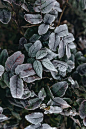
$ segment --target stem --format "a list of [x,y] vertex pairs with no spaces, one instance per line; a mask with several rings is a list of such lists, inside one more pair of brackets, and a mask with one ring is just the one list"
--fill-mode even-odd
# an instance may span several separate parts
[[58,25],[59,27],[61,20],[61,19],[65,10],[68,3],[68,0],[67,0],[62,12],[59,19],[57,27]]

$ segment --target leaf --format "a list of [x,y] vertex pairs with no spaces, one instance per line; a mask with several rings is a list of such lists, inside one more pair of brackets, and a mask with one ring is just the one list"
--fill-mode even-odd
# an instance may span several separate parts
[[53,62],[52,62],[55,68],[58,68],[59,71],[65,72],[66,71],[68,67],[67,63],[63,62],[64,61],[53,60]]
[[37,80],[38,80],[42,79],[37,76],[33,76],[31,77],[27,77],[23,78],[24,81],[28,83],[31,83]]
[[14,71],[16,67],[24,62],[24,55],[19,51],[15,52],[14,54],[7,58],[7,60],[5,64],[6,71],[9,71],[14,72]]
[[27,88],[29,87],[24,87],[24,91],[22,96],[21,99],[26,99],[30,97],[31,95],[31,91]]
[[8,53],[6,49],[2,50],[2,52],[0,54],[0,64],[4,66],[5,66],[5,63],[8,57]]
[[49,25],[45,24],[41,24],[38,28],[38,33],[39,35],[43,35],[43,34],[47,33],[48,29],[49,29]]
[[39,98],[43,100],[44,100],[45,96],[46,98],[46,93],[43,87],[39,92],[38,95]]
[[41,125],[42,124],[38,124],[36,125],[31,125],[26,127],[25,129],[38,129],[39,128],[40,129]]
[[57,46],[58,46],[60,42],[60,38],[57,34],[53,33],[52,32],[49,38],[49,45],[48,43],[49,48],[53,51],[56,51],[57,50]]
[[9,119],[7,118],[9,117],[4,116],[6,115],[0,114],[0,122],[2,122]]
[[34,60],[33,67],[37,75],[41,78],[42,78],[42,74],[43,70],[42,65],[40,61],[36,60],[35,62]]
[[70,107],[71,107],[66,101],[59,97],[56,97],[52,99],[51,102],[51,106],[58,106],[62,108],[63,109]]
[[35,99],[30,99],[27,104],[25,104],[25,100],[23,101],[21,101],[21,102],[25,109],[30,110],[34,110],[40,107],[40,105],[42,102],[42,100],[38,98],[33,98]]
[[81,118],[84,119],[85,119],[86,115],[86,100],[85,100],[81,103],[80,107],[79,112]]
[[56,113],[54,114],[61,113],[62,112],[62,108],[61,108],[57,106],[50,106],[50,109],[48,111],[45,107],[45,111],[44,114],[51,114]]
[[55,1],[54,11],[55,10],[58,12],[62,12],[62,8],[61,10],[59,2]]
[[4,68],[1,64],[0,67],[0,75],[1,77],[4,72]]
[[0,114],[2,114],[3,110],[2,106],[1,108],[0,106]]
[[25,37],[21,37],[23,38],[20,38],[19,43],[19,47],[21,48],[25,46],[23,45],[27,43],[27,41]]
[[86,74],[86,63],[82,63],[84,64],[79,65],[76,70],[77,70],[79,74],[84,75]]
[[68,35],[68,28],[66,24],[62,25],[58,26],[60,27],[56,27],[55,32],[59,37],[63,37]]
[[65,52],[65,46],[64,41],[61,40],[59,44],[58,55],[59,53],[59,58],[62,58],[64,56]]
[[25,14],[24,17],[26,21],[32,24],[38,24],[42,22],[42,16],[39,14]]
[[4,81],[9,88],[10,86],[10,78],[12,77],[12,73],[8,72],[5,72],[4,75]]
[[53,127],[49,127],[51,126],[45,123],[41,125],[43,126],[39,129],[57,129]]
[[71,56],[71,52],[69,47],[67,43],[66,48],[66,52],[67,58],[70,58]]
[[56,10],[52,10],[48,13],[55,16],[55,19],[58,18],[58,12]]
[[29,10],[26,4],[24,2],[21,6],[22,8],[28,12],[29,12]]
[[11,77],[10,80],[10,90],[13,98],[19,98],[20,99],[21,98],[23,94],[23,89],[24,91],[23,87],[24,87],[22,79],[21,79],[16,75],[15,75]]
[[21,77],[19,78],[23,78],[31,76],[36,74],[34,70],[33,69],[32,64],[20,64],[22,65],[18,65],[15,70],[15,73]]
[[45,0],[43,0],[39,1],[41,0],[36,0],[34,9],[36,13],[37,12],[42,12],[44,15],[44,13],[48,13],[53,9],[55,2],[54,0],[47,0],[49,1]]
[[58,76],[58,72],[50,71],[53,78],[57,80],[60,80],[61,79],[59,75]]
[[32,57],[35,57],[37,52],[42,48],[42,44],[41,44],[40,40],[37,40],[29,49],[28,55]]
[[63,82],[58,82],[53,85],[52,85],[51,89],[52,93],[56,96],[63,97],[68,87],[68,83],[65,81],[61,81]]
[[5,1],[11,4],[12,2],[12,0],[2,0]]
[[50,61],[51,60],[59,55],[55,53],[50,50],[51,49],[45,48],[47,52],[47,54],[46,59],[47,57]]
[[73,71],[71,70],[75,68],[75,63],[73,61],[69,60],[67,61],[68,67],[68,72],[69,72]]
[[29,40],[29,41],[34,43],[34,41],[35,43],[37,39],[38,41],[41,37],[41,36],[37,34],[33,34],[33,35]]
[[36,55],[36,59],[40,59],[44,58],[47,54],[47,51],[45,50],[39,50]]
[[12,115],[19,120],[21,120],[20,114],[16,113],[17,112],[12,112]]
[[86,125],[86,116],[83,120],[83,123],[85,127]]
[[75,49],[76,47],[76,46],[73,42],[69,42],[71,43],[68,43],[69,48],[71,49]]
[[54,66],[48,58],[46,58],[42,60],[42,62],[43,66],[49,70],[54,71],[56,71],[57,73],[57,71]]
[[29,49],[32,45],[32,43],[26,43],[28,44],[24,44],[25,49],[28,53],[29,51]]
[[11,18],[11,13],[8,9],[4,8],[0,8],[0,21],[4,24],[8,24],[10,22]]
[[53,22],[54,22],[55,18],[55,16],[53,16],[50,14],[45,14],[43,22],[46,24],[50,24],[49,25]]
[[72,33],[68,33],[68,36],[67,34],[64,38],[63,36],[64,43],[70,43],[74,41],[75,40],[73,34]]
[[43,114],[39,112],[34,112],[36,113],[32,113],[30,114],[25,116],[25,119],[31,123],[36,125],[42,122],[43,120]]

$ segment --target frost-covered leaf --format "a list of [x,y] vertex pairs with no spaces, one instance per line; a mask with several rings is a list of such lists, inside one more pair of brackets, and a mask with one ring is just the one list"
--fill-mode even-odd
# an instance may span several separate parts
[[11,13],[8,9],[4,8],[0,8],[0,21],[4,24],[8,24],[10,22],[11,18]]
[[4,66],[8,56],[8,53],[6,49],[2,50],[2,52],[0,54],[0,64]]
[[23,90],[24,87],[22,79],[21,79],[16,75],[15,75],[11,77],[10,80],[10,90],[13,98],[21,98],[23,94],[23,92],[24,88]]
[[42,48],[42,44],[41,44],[40,40],[37,40],[29,49],[28,55],[32,57],[35,57],[37,52]]
[[49,109],[45,108],[45,110],[44,114],[50,114],[54,113],[57,114],[62,112],[62,108],[61,108],[57,106],[50,106]]
[[2,122],[9,119],[8,117],[2,114],[0,114],[0,122]]
[[69,42],[71,43],[68,43],[69,48],[71,49],[75,49],[76,47],[76,46],[73,42]]
[[41,24],[38,28],[38,31],[39,35],[43,35],[43,34],[47,33],[48,29],[49,29],[49,25],[45,24]]
[[34,41],[35,43],[37,39],[38,41],[41,37],[41,36],[37,34],[33,34],[33,35],[29,40],[29,41],[34,43]]
[[38,24],[42,22],[42,16],[39,14],[25,14],[24,17],[26,21],[32,24]]
[[73,89],[78,88],[79,88],[79,86],[78,82],[73,80],[72,77],[69,77],[68,80],[71,84],[72,88],[75,88]]
[[58,72],[52,71],[50,71],[53,78],[57,80],[61,80],[61,78],[58,74]]
[[58,106],[62,108],[63,109],[70,107],[71,107],[66,101],[59,97],[56,97],[52,99],[50,103],[51,103],[51,106]]
[[56,1],[53,9],[57,11],[58,12],[62,12],[62,8],[61,10],[59,2]]
[[60,42],[60,38],[57,34],[53,33],[52,32],[49,38],[49,44],[48,44],[50,49],[53,51],[56,51],[57,50],[57,46],[58,46]]
[[54,7],[55,1],[53,0],[36,0],[34,9],[36,12],[49,13],[52,9]]
[[75,68],[75,64],[72,60],[68,60],[67,62],[68,66],[68,71],[71,72],[73,68],[74,69]]
[[3,110],[2,106],[1,108],[0,106],[0,114],[2,114]]
[[38,95],[39,98],[43,100],[44,100],[45,96],[46,98],[46,93],[43,87],[39,92]]
[[32,45],[32,43],[26,43],[28,44],[24,44],[25,49],[28,53],[29,51],[29,49]]
[[58,36],[63,37],[68,35],[68,28],[66,24],[62,25],[58,26],[60,27],[56,27],[55,32]]
[[68,67],[67,63],[66,63],[62,61],[57,60],[53,60],[52,62],[55,68],[58,68],[59,71],[65,72],[66,71]]
[[1,77],[4,72],[4,68],[1,64],[0,67],[0,75]]
[[2,0],[11,4],[12,2],[12,0]]
[[68,43],[66,46],[66,52],[67,58],[70,58],[71,57],[71,53]]
[[29,12],[29,10],[26,4],[24,2],[21,6],[22,8],[28,12]]
[[42,125],[40,129],[57,129],[55,127],[51,127],[51,126],[45,123],[43,124]]
[[80,107],[79,112],[81,118],[84,119],[85,119],[86,115],[86,100],[85,100],[81,103]]
[[47,54],[46,59],[47,57],[50,61],[51,60],[59,55],[55,53],[50,50],[51,49],[45,48],[47,52]]
[[75,40],[73,34],[72,33],[68,33],[68,35],[63,38],[65,44],[66,43],[70,43],[74,41]]
[[36,125],[42,122],[43,120],[43,114],[39,112],[34,112],[36,113],[32,113],[30,114],[25,116],[25,119],[31,123]]
[[24,81],[28,83],[31,83],[37,80],[38,80],[42,79],[37,76],[30,76],[32,77],[27,77],[23,78]]
[[6,71],[10,71],[14,72],[14,71],[16,67],[24,62],[24,55],[19,51],[15,52],[14,54],[7,58],[7,60],[5,64]]
[[41,124],[36,124],[38,125],[31,125],[26,127],[25,129],[40,129],[41,128]]
[[31,92],[28,88],[28,86],[27,88],[25,85],[23,94],[21,98],[22,99],[26,99],[30,97],[31,96]]
[[58,55],[59,53],[59,58],[62,58],[64,56],[65,52],[65,45],[63,40],[61,40],[59,44]]
[[56,68],[54,66],[51,61],[47,58],[43,59],[42,62],[43,66],[49,70],[54,71],[58,72],[57,71]]
[[41,59],[47,55],[47,51],[45,50],[39,50],[36,55],[36,59]]
[[55,20],[58,16],[58,12],[56,10],[52,10],[48,13],[55,16]]
[[58,82],[53,85],[52,86],[51,90],[54,95],[57,96],[61,97],[64,96],[65,93],[68,87],[68,83],[65,81],[61,81],[63,82]]
[[15,70],[15,73],[21,77],[19,78],[23,78],[31,76],[36,74],[34,70],[33,69],[32,64],[20,64],[22,65],[18,65]]
[[86,74],[86,63],[82,63],[84,64],[79,65],[76,70],[77,70],[79,74],[84,75]]
[[42,102],[42,100],[38,98],[33,98],[35,99],[30,99],[29,102],[28,100],[26,104],[24,99],[24,101],[21,101],[21,103],[24,107],[25,109],[30,110],[34,110],[40,107],[40,105]]
[[85,127],[86,125],[86,116],[83,120],[83,123]]
[[43,70],[42,65],[40,61],[36,60],[35,62],[34,60],[33,67],[37,75],[41,78],[42,78],[42,74]]
[[49,25],[55,20],[55,16],[53,16],[50,14],[45,14],[43,22],[46,24],[50,24]]

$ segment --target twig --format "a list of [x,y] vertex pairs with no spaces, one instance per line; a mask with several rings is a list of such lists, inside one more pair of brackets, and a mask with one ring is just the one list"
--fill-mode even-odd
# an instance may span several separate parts
[[67,0],[62,12],[59,19],[57,27],[58,25],[59,27],[61,19],[65,10],[68,3],[68,0]]

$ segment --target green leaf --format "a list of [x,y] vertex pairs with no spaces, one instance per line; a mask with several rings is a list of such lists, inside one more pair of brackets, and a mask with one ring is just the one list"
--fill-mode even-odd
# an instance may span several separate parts
[[4,24],[8,24],[10,22],[11,18],[11,13],[8,9],[4,8],[5,9],[0,9],[0,21]]
[[0,55],[0,65],[1,63],[4,67],[5,65],[5,63],[7,59],[8,55],[8,53],[6,49],[2,50],[2,51]]
[[53,85],[51,89],[52,93],[56,96],[62,97],[62,95],[63,97],[68,87],[68,85],[66,81],[61,81],[63,82],[58,82]]
[[42,78],[42,71],[43,73],[42,65],[40,61],[36,60],[35,62],[34,60],[33,67],[37,75],[41,78]]
[[47,58],[43,59],[42,62],[43,66],[49,70],[54,71],[58,72],[57,71],[56,68],[54,66],[51,61]]
[[38,51],[36,55],[36,59],[41,59],[47,55],[47,51],[45,50],[42,50]]

